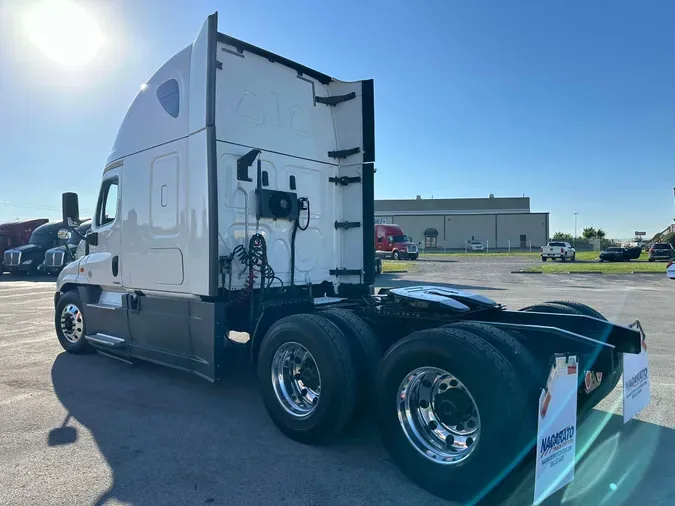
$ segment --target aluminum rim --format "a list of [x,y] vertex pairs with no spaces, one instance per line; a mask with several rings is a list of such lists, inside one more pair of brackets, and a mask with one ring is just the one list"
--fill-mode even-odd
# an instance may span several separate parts
[[469,391],[461,381],[445,370],[434,367],[420,367],[407,374],[399,386],[397,400],[397,413],[402,430],[414,448],[428,459],[438,464],[447,465],[457,464],[470,456],[479,443],[481,426],[478,408]]
[[79,342],[83,336],[84,330],[84,326],[83,315],[77,306],[73,304],[67,304],[62,311],[60,323],[61,331],[68,342],[73,343]]
[[314,358],[306,348],[297,342],[286,342],[277,349],[272,360],[271,374],[274,391],[279,402],[285,411],[297,418],[307,418],[313,413],[319,402],[321,387],[321,377]]

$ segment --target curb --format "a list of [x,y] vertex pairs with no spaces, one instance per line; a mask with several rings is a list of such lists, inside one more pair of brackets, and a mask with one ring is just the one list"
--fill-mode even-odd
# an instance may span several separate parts
[[381,273],[382,275],[389,274],[395,274],[406,273],[409,271],[405,270],[396,270],[394,271],[384,271]]
[[511,271],[512,274],[543,274],[543,272],[541,271],[532,271],[518,270],[516,271]]

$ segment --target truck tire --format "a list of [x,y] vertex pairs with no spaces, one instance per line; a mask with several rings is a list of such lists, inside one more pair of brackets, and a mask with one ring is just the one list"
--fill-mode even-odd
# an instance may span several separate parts
[[557,303],[545,302],[521,308],[519,311],[540,312],[545,313],[568,314],[584,314],[579,311],[575,309],[565,305]]
[[398,251],[399,250],[394,250],[392,254],[392,258],[395,260],[399,260],[400,259],[400,255]]
[[[600,385],[594,390],[589,393],[585,392],[584,378],[580,377],[580,386],[578,390],[578,399],[577,410],[579,415],[585,415],[613,390],[616,386],[623,372],[623,363],[622,358],[618,352],[612,352],[615,354],[614,358],[618,366],[614,374],[602,378]],[[528,310],[567,314],[578,314],[606,320],[602,314],[590,307],[581,303],[569,301],[551,301],[521,309],[521,311]]]
[[347,339],[356,370],[357,384],[367,386],[357,391],[357,405],[364,408],[372,399],[371,394],[373,390],[366,385],[372,385],[382,354],[380,346],[374,332],[361,318],[348,309],[332,309],[317,313],[336,325],[344,334]]
[[85,338],[86,332],[86,324],[82,310],[83,306],[79,294],[75,291],[68,291],[61,296],[55,308],[55,328],[59,342],[66,352],[74,354],[81,354],[90,353],[95,351]]
[[376,385],[379,427],[384,443],[394,461],[406,476],[432,494],[464,504],[476,502],[486,495],[519,461],[518,447],[532,429],[522,422],[522,412],[533,411],[512,365],[493,346],[477,335],[458,328],[445,327],[416,332],[396,343],[385,355],[378,370]]
[[543,257],[543,255],[541,258],[542,262],[546,262],[547,261],[547,257]]
[[562,263],[566,262],[566,256],[564,255],[563,254],[560,258],[561,262],[564,262]]
[[574,253],[571,258],[571,262],[575,262],[576,260],[576,253]]
[[579,313],[584,315],[589,316],[602,320],[607,321],[607,319],[600,313],[589,306],[585,304],[572,301],[555,300],[553,301],[548,301],[544,304],[554,304],[557,306],[565,306],[573,309]]
[[271,419],[281,432],[293,440],[307,444],[321,443],[338,435],[352,416],[355,406],[357,381],[356,370],[347,338],[337,326],[325,317],[313,314],[295,314],[283,318],[273,324],[264,336],[258,356],[257,373],[262,398]]
[[375,261],[375,274],[377,275],[381,275],[383,270],[382,261],[379,257]]
[[[487,323],[470,321],[461,321],[444,326],[446,328],[460,328],[481,337],[495,348],[505,357],[524,380],[523,388],[531,390],[535,405],[539,396],[540,388],[544,386],[547,372],[528,349],[509,331],[503,330]],[[521,336],[518,332],[516,335]]]
[[[581,415],[586,414],[611,392],[614,390],[623,372],[623,360],[619,353],[613,352],[615,355],[614,359],[618,365],[617,370],[611,375],[602,378],[600,385],[594,390],[586,394],[583,378],[578,393],[578,410]],[[572,301],[549,301],[552,303],[565,306],[572,308],[582,314],[605,321],[608,321],[603,315],[596,310],[585,304]]]

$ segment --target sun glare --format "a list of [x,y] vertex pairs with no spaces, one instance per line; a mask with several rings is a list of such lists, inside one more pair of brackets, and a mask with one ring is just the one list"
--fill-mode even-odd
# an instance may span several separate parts
[[48,58],[64,66],[74,67],[84,65],[95,57],[104,42],[102,33],[96,20],[87,12],[83,8],[69,0],[43,0],[24,16],[24,26],[32,43]]

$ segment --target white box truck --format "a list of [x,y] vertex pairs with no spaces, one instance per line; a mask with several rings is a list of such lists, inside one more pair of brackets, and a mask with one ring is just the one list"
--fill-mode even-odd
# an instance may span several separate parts
[[[287,437],[306,443],[318,443],[337,436],[363,406],[372,405],[386,447],[405,474],[433,494],[464,502],[498,481],[504,470],[529,453],[536,433],[537,401],[553,357],[559,353],[577,354],[582,372],[602,373],[600,385],[592,391],[579,390],[580,413],[590,409],[614,388],[622,372],[621,353],[640,353],[640,332],[607,321],[593,309],[574,302],[547,302],[514,312],[483,296],[442,287],[424,286],[374,291],[374,104],[373,81],[344,82],[217,31],[216,13],[208,18],[194,42],[171,58],[146,82],[126,113],[103,171],[99,197],[84,255],[66,266],[58,277],[55,299],[55,330],[62,347],[71,354],[97,352],[127,361],[146,360],[187,371],[213,382],[220,380],[230,347],[243,345],[227,338],[248,332],[251,362],[257,371],[262,398],[272,421]],[[77,194],[63,193],[63,218],[71,227],[79,223]]]

